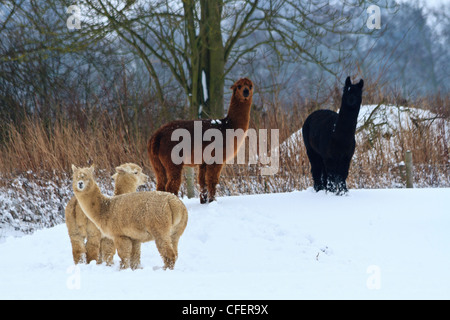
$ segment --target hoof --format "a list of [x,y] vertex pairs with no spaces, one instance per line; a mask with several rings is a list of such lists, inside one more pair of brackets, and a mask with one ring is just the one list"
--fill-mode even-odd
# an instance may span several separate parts
[[205,193],[201,193],[200,196],[200,203],[203,204],[207,203],[208,201],[207,194]]
[[314,185],[314,189],[317,193],[318,192],[325,189],[323,185]]
[[337,192],[335,193],[337,196],[341,196],[349,194],[348,193],[348,189],[340,189],[342,190],[337,190]]

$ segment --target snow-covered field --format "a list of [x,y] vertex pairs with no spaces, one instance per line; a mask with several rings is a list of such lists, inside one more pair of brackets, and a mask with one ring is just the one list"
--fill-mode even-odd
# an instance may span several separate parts
[[217,202],[200,206],[198,199],[185,200],[189,213],[188,225],[179,245],[179,258],[173,271],[161,270],[162,262],[153,242],[142,245],[142,269],[119,271],[117,255],[113,267],[95,264],[75,266],[72,261],[70,241],[64,224],[18,238],[10,237],[0,243],[0,299],[450,299],[450,188],[440,189],[407,189],[351,190],[348,196],[339,197],[322,192],[316,193],[310,189],[298,192],[218,198]]

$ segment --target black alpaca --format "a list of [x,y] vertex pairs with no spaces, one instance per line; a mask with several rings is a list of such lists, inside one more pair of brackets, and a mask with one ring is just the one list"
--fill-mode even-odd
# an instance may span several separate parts
[[342,99],[342,102],[339,114],[330,110],[318,110],[309,115],[304,124],[302,129],[303,137],[311,167],[311,171],[314,182],[314,187],[315,191],[326,190],[340,195],[347,192],[346,180],[348,173],[350,164],[355,148],[355,133],[357,121],[362,99],[362,90],[364,82],[362,78],[358,84],[353,85],[349,76],[345,82]]

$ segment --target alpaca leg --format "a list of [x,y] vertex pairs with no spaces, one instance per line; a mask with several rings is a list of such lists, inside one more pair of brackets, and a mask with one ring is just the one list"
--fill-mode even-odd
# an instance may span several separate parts
[[337,184],[337,185],[336,195],[343,195],[347,193],[348,191],[347,187],[346,182],[345,180],[340,180]]
[[113,240],[112,240],[108,238],[104,237],[101,239],[100,246],[100,250],[98,264],[105,262],[107,266],[112,266],[113,264],[113,259],[115,252],[115,248]]
[[87,242],[86,243],[86,261],[88,265],[91,261],[98,261],[99,255],[100,241],[100,237],[95,237],[97,238],[88,238]]
[[117,248],[118,254],[121,260],[120,267],[120,269],[126,269],[130,267],[131,254],[132,248],[132,241],[130,238],[126,237],[117,237],[115,238],[114,239],[114,244]]
[[96,260],[98,264],[100,246],[101,234],[100,232],[94,224],[89,220],[88,219],[86,228],[87,232],[86,252],[88,265],[91,261]]
[[338,195],[342,195],[347,193],[348,191],[346,183],[346,180],[348,176],[348,173],[350,164],[350,160],[346,159],[344,159],[340,164],[338,169],[337,172],[335,180],[336,190],[336,194]]
[[84,263],[86,262],[86,250],[84,242],[85,238],[85,237],[79,234],[71,234],[70,237],[72,248],[73,259],[75,264]]
[[131,266],[131,269],[135,270],[141,268],[141,264],[140,260],[141,254],[141,242],[136,240],[132,240],[131,258],[130,262]]
[[179,240],[185,229],[187,225],[187,215],[182,218],[182,219],[174,228],[172,232],[171,239],[173,249],[175,253],[175,259],[177,259],[178,255],[178,244]]
[[85,215],[81,212],[78,216],[77,212],[82,210],[79,210],[77,201],[74,196],[68,203],[65,209],[65,219],[72,248],[73,259],[75,264],[84,263],[86,262],[86,251],[85,244],[86,232],[85,227],[87,219]]
[[311,173],[313,178],[314,186],[314,190],[317,192],[321,190],[325,189],[326,185],[327,176],[325,168],[323,162],[322,157],[317,153],[310,149],[308,149],[307,152],[311,167]]
[[152,156],[150,157],[150,161],[154,171],[156,177],[157,183],[156,189],[159,191],[166,191],[165,186],[166,188],[167,181],[167,177],[166,170],[157,155],[156,156]]
[[328,176],[327,191],[332,192],[337,194],[335,195],[340,195],[345,194],[348,190],[346,185],[346,181],[350,164],[350,159],[346,158],[336,159],[327,159],[326,165],[328,172]]
[[219,181],[220,175],[223,165],[224,164],[211,164],[213,165],[208,165],[206,169],[206,182],[208,190],[209,197],[208,198],[208,202],[210,202],[215,201],[216,187]]
[[159,191],[166,191],[167,178],[165,172],[157,176],[157,181],[156,190]]
[[337,174],[337,167],[336,163],[332,160],[328,160],[326,163],[327,177],[327,182],[325,186],[326,191],[329,192],[335,193],[337,189],[336,190]]
[[327,171],[328,177],[326,187],[327,192],[337,193],[338,191],[339,186],[342,180],[340,173],[339,168],[340,163],[339,160],[333,159],[327,159],[326,164]]
[[178,196],[178,192],[181,184],[182,172],[182,167],[181,165],[175,166],[177,165],[173,165],[169,168],[166,168],[167,176],[168,179],[165,190],[166,192],[170,192]]
[[334,186],[334,191],[336,194],[337,195],[343,195],[347,193],[348,191],[347,187],[346,182],[343,176],[339,174],[338,173],[335,177]]
[[155,171],[156,177],[156,190],[159,191],[166,191],[167,177],[166,169],[161,165],[161,170]]
[[205,204],[207,201],[208,194],[205,180],[206,176],[206,164],[204,163],[199,166],[199,171],[198,180],[200,188],[200,203]]
[[174,249],[173,248],[172,243],[170,237],[164,236],[160,236],[155,238],[155,242],[158,250],[164,262],[164,269],[168,268],[172,270],[174,266],[176,259],[176,253]]
[[327,191],[334,193],[337,195],[341,195],[344,194],[348,191],[346,185],[345,179],[338,173],[335,172],[330,175],[327,186]]
[[178,245],[179,239],[180,237],[176,235],[172,235],[171,238],[172,247],[175,255],[175,262],[178,256]]
[[336,189],[337,181],[337,176],[335,172],[331,170],[328,176],[328,180],[326,185],[326,189],[327,191],[332,193],[336,193],[337,187]]
[[322,164],[322,172],[320,178],[322,189],[322,190],[325,189],[326,191],[326,187],[329,179],[327,170],[325,165]]
[[155,170],[156,178],[156,190],[161,191],[166,191],[167,177],[166,169],[162,166],[162,163],[160,167],[156,172]]

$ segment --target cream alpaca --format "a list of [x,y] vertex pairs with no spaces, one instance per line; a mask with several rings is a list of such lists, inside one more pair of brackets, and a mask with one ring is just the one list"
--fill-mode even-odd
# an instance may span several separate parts
[[174,195],[169,193],[155,191],[124,194],[110,198],[103,195],[93,177],[94,168],[78,168],[72,165],[73,173],[73,187],[75,195],[81,207],[89,219],[99,228],[103,235],[113,240],[121,260],[121,269],[130,268],[135,269],[140,267],[140,251],[141,243],[154,240],[164,262],[164,268],[173,269],[177,256],[178,241],[186,226],[188,217],[187,210],[183,202]]
[[[72,248],[73,259],[76,264],[84,262],[90,263],[93,259],[99,264],[105,261],[107,265],[112,265],[115,248],[112,240],[102,236],[99,230],[86,216],[82,210],[75,196],[70,199],[65,210],[65,217]],[[128,193],[135,192],[138,187],[145,184],[148,180],[148,176],[142,173],[142,167],[132,163],[127,163],[115,168],[116,172],[112,177],[115,181],[115,187],[114,194],[117,195]]]

